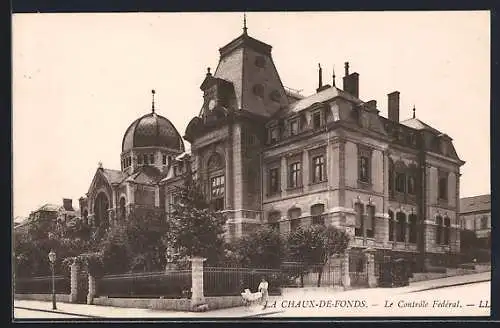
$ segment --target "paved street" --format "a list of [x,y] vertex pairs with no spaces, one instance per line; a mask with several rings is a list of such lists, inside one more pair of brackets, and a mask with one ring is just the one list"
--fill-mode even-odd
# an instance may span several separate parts
[[338,317],[367,316],[464,316],[488,316],[490,309],[486,306],[490,301],[490,272],[483,273],[432,280],[413,283],[409,286],[397,288],[356,289],[347,291],[334,291],[326,289],[301,289],[289,290],[281,296],[270,298],[270,307],[263,311],[258,305],[250,308],[241,307],[217,310],[201,313],[113,307],[80,304],[58,303],[58,309],[56,313],[51,312],[51,302],[20,300],[15,301],[14,318],[35,318],[88,319],[93,317],[110,318],[213,318],[231,317],[235,318],[248,317]]

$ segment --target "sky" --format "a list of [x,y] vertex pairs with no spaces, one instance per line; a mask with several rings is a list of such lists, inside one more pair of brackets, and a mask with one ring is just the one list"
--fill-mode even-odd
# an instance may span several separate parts
[[[218,49],[242,33],[243,13],[71,13],[65,14],[15,14],[12,19],[13,47],[13,216],[28,216],[31,211],[46,203],[62,204],[62,198],[73,198],[73,206],[78,206],[78,199],[87,192],[99,162],[106,168],[120,169],[121,142],[126,129],[135,119],[151,111],[151,90],[156,89],[156,112],[168,118],[182,135],[190,119],[199,113],[202,103],[202,93],[199,88],[209,66],[214,72],[219,58]],[[344,62],[350,61],[350,72],[360,73],[360,98],[365,101],[376,99],[382,116],[387,116],[387,94],[397,90],[401,93],[400,120],[410,118],[414,104],[417,117],[450,136],[459,155],[467,163],[461,168],[460,197],[490,193],[490,17],[487,11],[448,12],[303,12],[247,13],[248,34],[273,46],[272,53],[274,62],[285,86],[301,90],[303,95],[311,95],[317,87],[317,63],[323,66],[323,81],[330,84],[333,66],[337,77],[337,86],[341,86]]]

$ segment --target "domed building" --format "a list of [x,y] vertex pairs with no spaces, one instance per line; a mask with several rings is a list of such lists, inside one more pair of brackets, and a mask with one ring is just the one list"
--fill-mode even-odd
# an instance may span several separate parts
[[121,155],[121,170],[103,168],[100,163],[86,196],[80,199],[80,207],[82,211],[82,217],[94,226],[109,226],[115,220],[124,220],[128,213],[137,209],[146,210],[164,210],[164,202],[160,202],[164,181],[174,171],[179,172],[176,158],[184,152],[184,144],[181,136],[170,120],[156,113],[154,106],[154,89],[153,93],[153,103],[151,112],[133,121],[126,130],[122,140]]

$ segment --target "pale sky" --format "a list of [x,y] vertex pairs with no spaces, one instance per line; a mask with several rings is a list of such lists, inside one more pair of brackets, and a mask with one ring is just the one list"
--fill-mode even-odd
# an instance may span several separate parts
[[[100,14],[13,14],[13,216],[27,216],[29,212],[46,203],[62,204],[62,197],[73,199],[73,206],[87,191],[100,160],[106,168],[120,169],[121,144],[124,132],[132,121],[151,110],[151,89],[156,89],[156,112],[170,119],[182,136],[190,119],[199,113],[203,95],[199,88],[208,67],[216,68],[219,57],[218,49],[241,34],[243,14],[239,13],[107,13]],[[343,62],[350,61],[350,71],[360,73],[360,98],[365,101],[376,99],[382,116],[387,116],[387,94],[395,90],[401,91],[401,120],[411,117],[414,103],[418,118],[450,136],[460,157],[466,162],[461,171],[461,197],[490,193],[490,12],[456,12],[247,13],[249,35],[273,46],[273,59],[285,86],[302,90],[303,95],[311,95],[317,86],[317,64],[322,63],[324,83],[331,83],[332,65],[337,74],[337,86],[342,87]]]

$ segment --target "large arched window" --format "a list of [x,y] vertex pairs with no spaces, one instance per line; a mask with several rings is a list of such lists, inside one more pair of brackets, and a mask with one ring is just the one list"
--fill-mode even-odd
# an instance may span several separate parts
[[325,224],[325,218],[323,214],[324,212],[324,204],[314,204],[316,205],[312,205],[311,208],[312,224],[316,224],[323,225]]
[[397,215],[397,233],[396,231],[397,236],[396,240],[399,242],[405,242],[406,238],[406,214],[402,212],[398,212]]
[[290,229],[291,231],[295,231],[300,225],[301,208],[293,208],[288,211],[288,217],[290,221]]
[[119,211],[119,217],[121,221],[125,221],[126,215],[126,211],[125,207],[126,201],[124,197],[122,197],[120,198]]
[[108,218],[109,200],[105,193],[104,192],[100,192],[97,196],[94,202],[94,206],[95,226],[101,226],[105,227],[109,226]]

